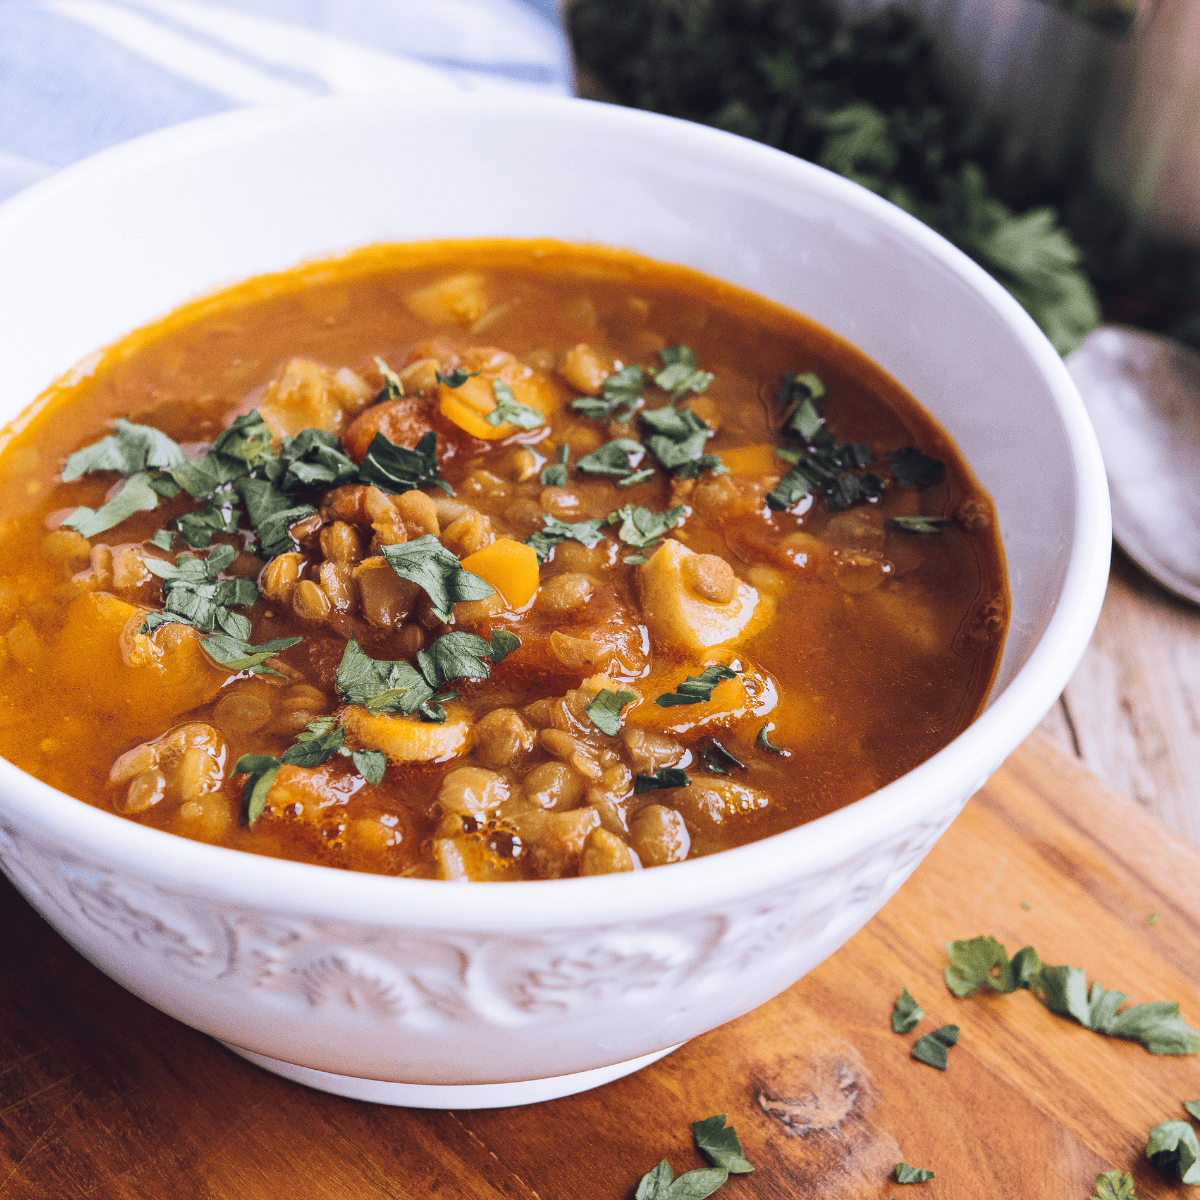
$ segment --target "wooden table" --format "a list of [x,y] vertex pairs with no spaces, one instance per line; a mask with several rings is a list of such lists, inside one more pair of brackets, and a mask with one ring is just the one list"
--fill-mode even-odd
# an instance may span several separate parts
[[[954,999],[941,980],[946,940],[991,933],[1013,950],[1032,942],[1049,963],[1071,962],[1135,1000],[1174,999],[1194,1027],[1200,1027],[1200,856],[1127,801],[1105,794],[1095,778],[1035,734],[975,798],[907,884],[866,928],[806,979],[754,1012],[704,1036],[640,1073],[585,1094],[526,1108],[457,1113],[394,1109],[327,1096],[266,1074],[130,996],[71,951],[5,884],[0,887],[0,1192],[4,1200],[353,1200],[438,1197],[469,1200],[630,1200],[639,1177],[665,1156],[679,1172],[703,1165],[690,1140],[691,1121],[727,1112],[758,1171],[729,1181],[719,1200],[1087,1200],[1098,1171],[1132,1169],[1139,1200],[1186,1196],[1190,1190],[1164,1180],[1143,1158],[1147,1130],[1164,1119],[1184,1117],[1180,1101],[1200,1097],[1200,1057],[1162,1058],[1051,1014],[1028,992]],[[910,1058],[916,1035],[953,1021],[963,1030],[944,1074]],[[888,1024],[892,1001],[907,985],[928,1016],[910,1036],[895,1035]],[[888,1178],[897,1160],[937,1171],[937,1179],[910,1191]]]
[[1200,848],[1200,609],[1165,592],[1117,550],[1099,626],[1080,666],[1057,705],[1040,728],[1061,751],[1077,758],[1115,791],[1128,796],[1172,830]]

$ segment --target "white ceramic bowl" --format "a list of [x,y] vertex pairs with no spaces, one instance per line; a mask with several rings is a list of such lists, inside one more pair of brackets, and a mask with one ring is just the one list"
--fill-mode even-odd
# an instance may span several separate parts
[[334,1092],[397,1103],[453,1108],[517,1103],[569,1093],[620,1075],[778,994],[844,943],[896,891],[971,795],[1048,710],[1078,662],[1097,618],[1108,568],[1109,512],[1102,463],[1079,398],[1058,356],[1011,297],[963,255],[904,213],[840,177],[752,142],[667,118],[582,102],[467,96],[428,101],[378,96],[242,112],[202,120],[120,146],[58,174],[0,207],[0,421],[12,418],[71,364],[204,289],[374,241],[466,236],[543,236],[623,245],[730,280],[807,314],[855,343],[908,387],[948,429],[997,503],[1014,609],[998,682],[986,713],[942,752],[881,791],[798,829],[709,858],[618,876],[487,886],[385,878],[257,857],[173,837],[81,803],[0,761],[0,863],[31,902],[84,955],[143,999],[277,1071]]

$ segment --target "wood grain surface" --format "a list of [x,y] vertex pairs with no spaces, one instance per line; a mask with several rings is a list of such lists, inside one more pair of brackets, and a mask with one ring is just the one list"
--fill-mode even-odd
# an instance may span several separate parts
[[1200,609],[1163,591],[1118,550],[1114,549],[1113,568],[1096,633],[1067,689],[1040,728],[1062,752],[1075,756],[1110,786],[1158,817],[1169,828],[1200,848]]
[[[69,949],[5,883],[0,900],[0,1195],[6,1199],[373,1200],[377,1197],[463,1197],[469,1200],[628,1200],[643,1173],[666,1156],[678,1173],[704,1164],[691,1143],[690,1122],[727,1112],[758,1171],[726,1183],[721,1198],[1088,1200],[1097,1172],[1114,1167],[1133,1171],[1139,1199],[1184,1196],[1191,1190],[1163,1179],[1143,1158],[1147,1131],[1159,1121],[1184,1117],[1180,1101],[1200,1097],[1200,1057],[1153,1057],[1135,1043],[1106,1038],[1045,1010],[1029,992],[955,999],[940,980],[946,940],[992,933],[1013,950],[1032,942],[1049,963],[1071,962],[1135,1000],[1178,999],[1191,1025],[1200,1026],[1200,856],[1127,801],[1106,794],[1091,776],[1036,736],[1022,747],[973,801],[904,888],[864,930],[808,977],[762,1008],[696,1040],[639,1074],[581,1095],[525,1108],[456,1113],[387,1108],[323,1095],[264,1073],[125,993]],[[908,1057],[915,1037],[951,1021],[963,1029],[943,1074]],[[891,1033],[888,1012],[903,985],[922,1003],[928,1018],[910,1036]],[[936,1170],[938,1179],[908,1191],[889,1179],[897,1160]]]

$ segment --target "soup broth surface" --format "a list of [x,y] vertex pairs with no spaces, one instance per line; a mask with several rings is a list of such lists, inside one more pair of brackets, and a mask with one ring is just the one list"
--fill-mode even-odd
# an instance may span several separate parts
[[0,754],[84,802],[176,834],[261,854],[372,872],[457,880],[557,878],[658,866],[749,842],[806,822],[881,788],[943,747],[979,714],[998,665],[1009,607],[994,509],[948,436],[895,381],[850,345],[801,316],[710,277],[620,251],[542,242],[481,241],[380,247],[256,280],[205,298],[115,344],[9,428],[0,461]]

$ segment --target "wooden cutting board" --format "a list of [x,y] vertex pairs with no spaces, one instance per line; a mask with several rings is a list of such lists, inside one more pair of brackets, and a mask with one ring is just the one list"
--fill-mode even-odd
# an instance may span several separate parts
[[[0,900],[0,1197],[15,1200],[209,1200],[372,1200],[377,1197],[461,1197],[467,1200],[628,1200],[642,1174],[666,1156],[678,1173],[704,1164],[691,1143],[690,1122],[727,1112],[758,1171],[729,1180],[718,1197],[900,1200],[1088,1200],[1096,1173],[1114,1167],[1133,1171],[1139,1199],[1197,1194],[1160,1176],[1143,1158],[1147,1131],[1161,1120],[1183,1118],[1182,1100],[1200,1097],[1200,1057],[1156,1058],[1134,1043],[1105,1038],[1047,1011],[1027,992],[955,999],[940,980],[946,940],[992,933],[1012,951],[1032,942],[1049,963],[1073,963],[1135,1000],[1178,999],[1190,1024],[1200,1028],[1200,856],[1036,737],[1014,754],[885,909],[837,954],[793,988],[755,1012],[696,1040],[637,1075],[578,1096],[524,1108],[456,1113],[385,1108],[321,1094],[264,1073],[122,991],[68,948],[6,884]],[[944,1074],[908,1057],[915,1036],[948,1022],[963,1029]],[[922,1003],[928,1019],[910,1036],[892,1034],[888,1014],[903,985]],[[910,1189],[889,1180],[897,1160],[937,1171],[937,1179]]]

